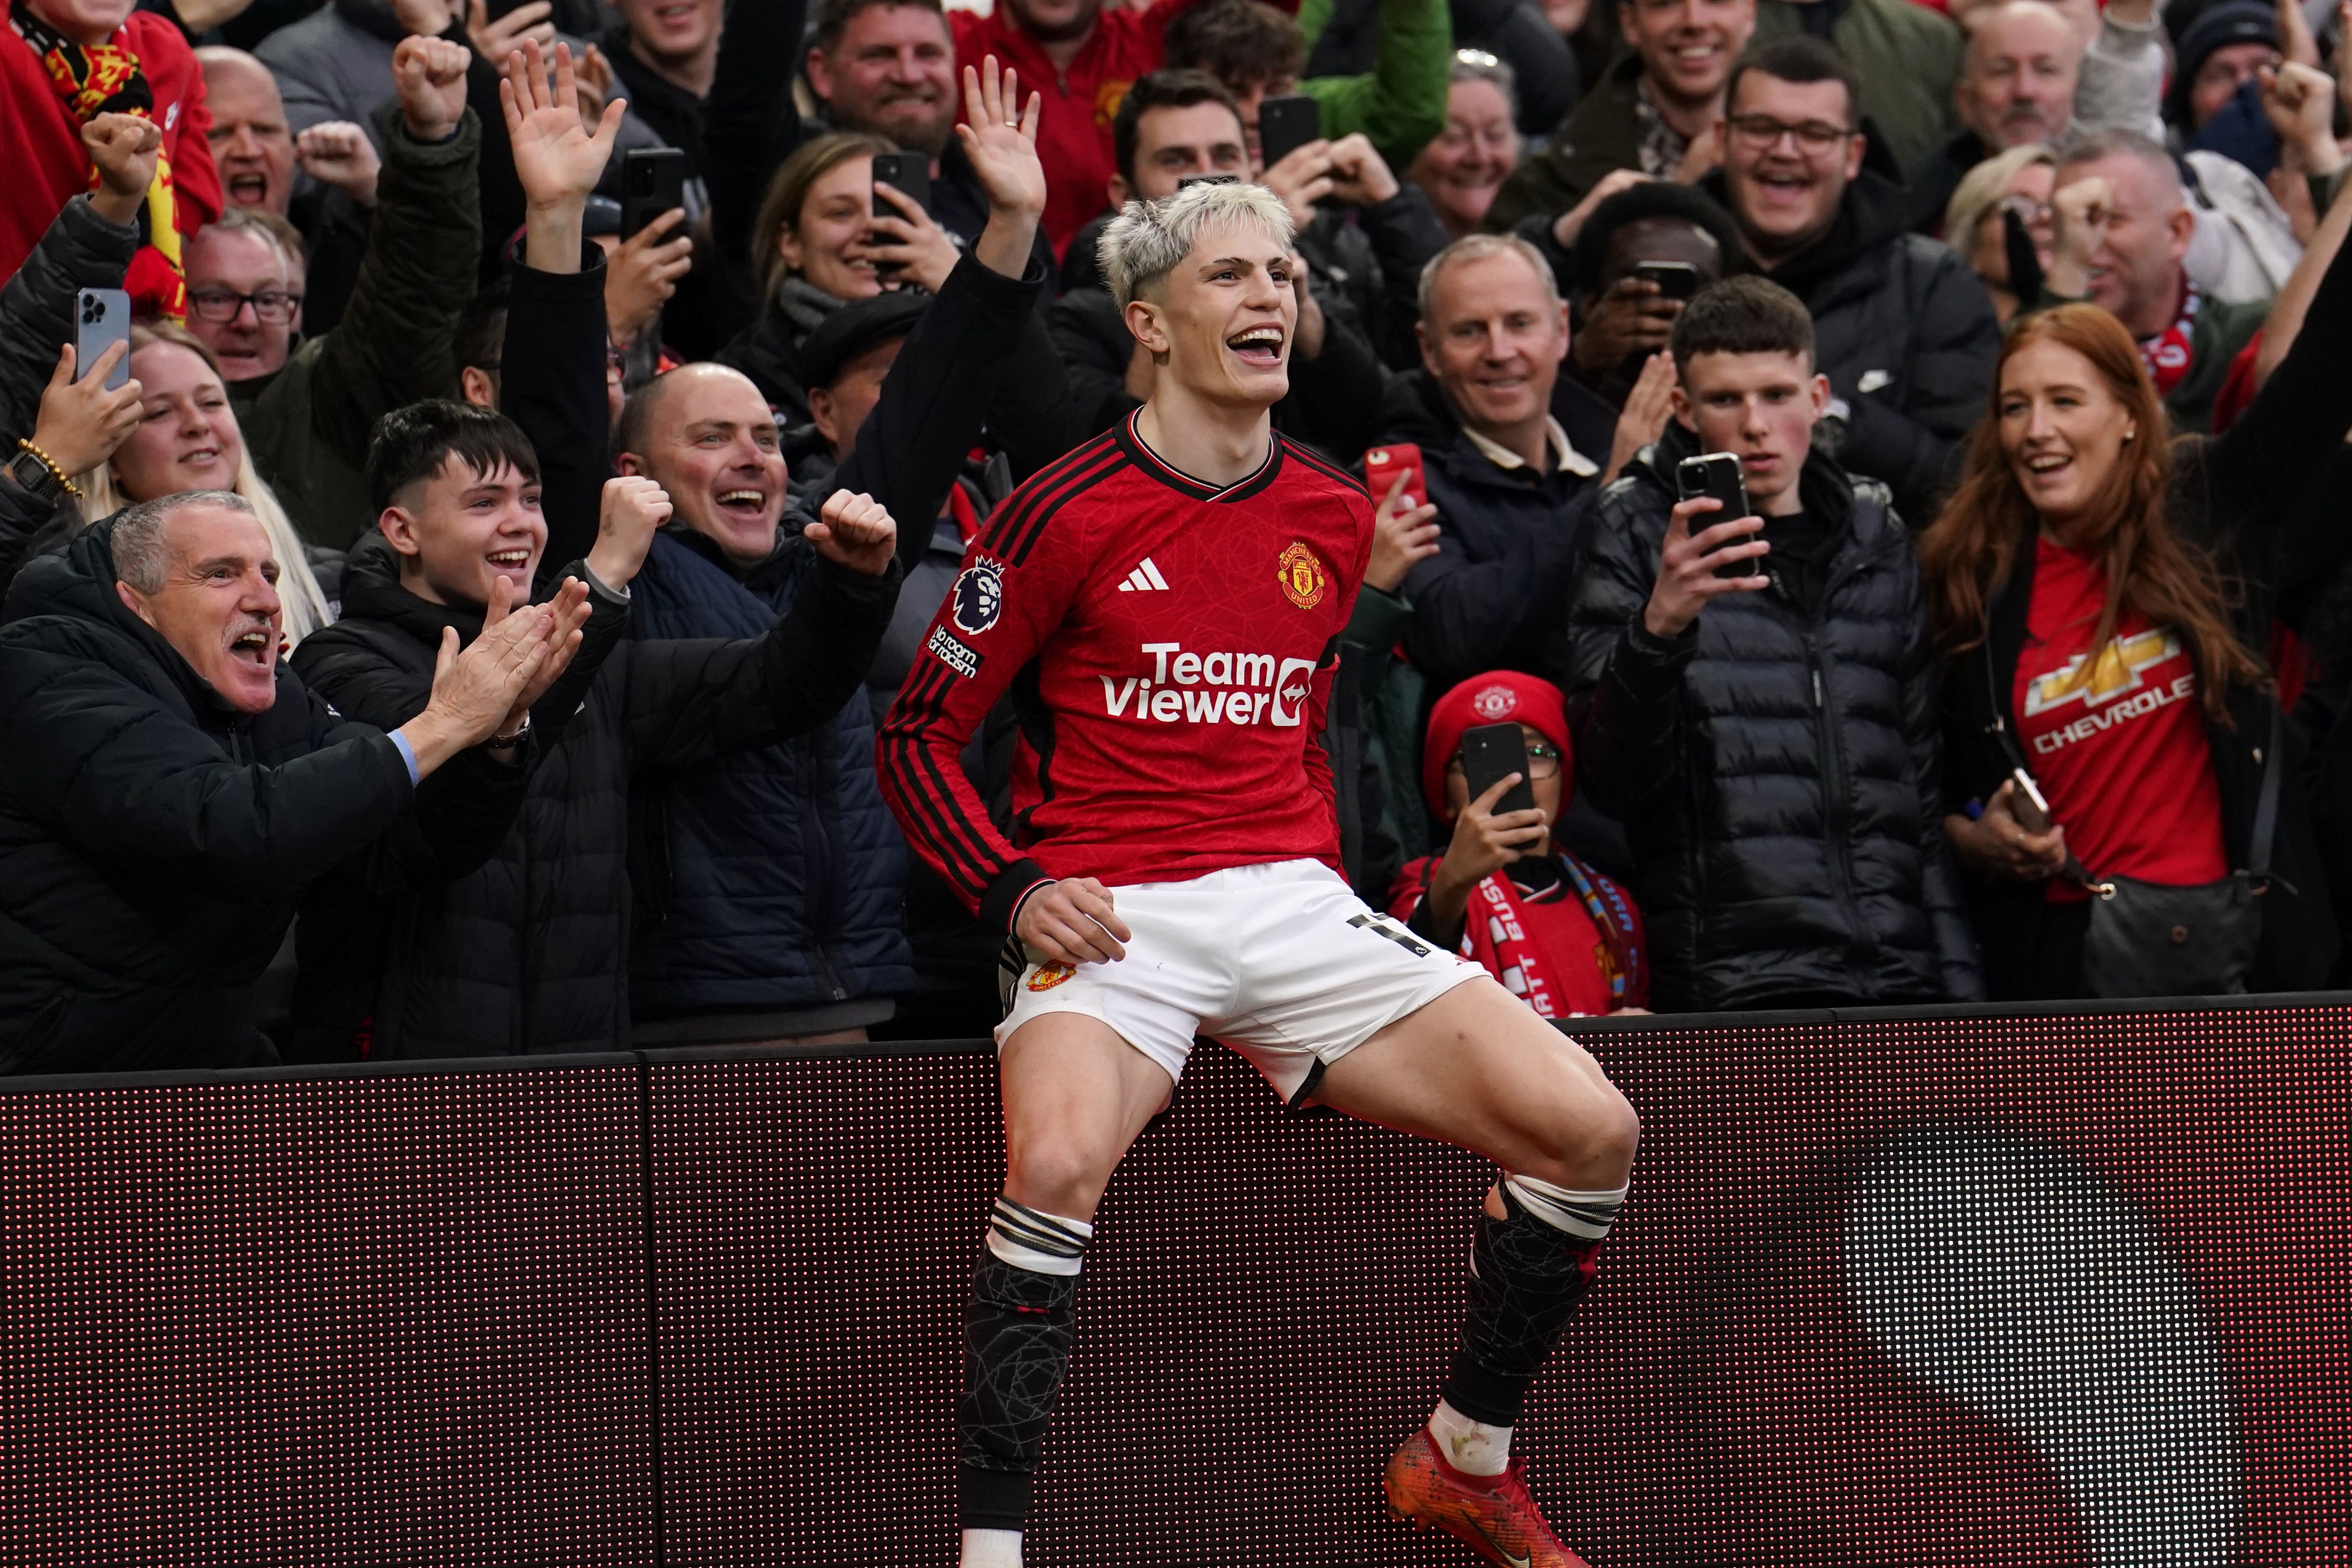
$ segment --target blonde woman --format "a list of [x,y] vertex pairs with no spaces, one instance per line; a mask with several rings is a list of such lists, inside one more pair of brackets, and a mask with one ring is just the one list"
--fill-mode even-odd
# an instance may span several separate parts
[[334,615],[299,537],[279,503],[254,468],[213,354],[183,329],[161,323],[131,331],[131,373],[143,390],[138,421],[110,461],[79,476],[82,522],[99,521],[127,506],[162,496],[200,490],[231,490],[250,503],[271,539],[282,570],[277,586],[284,604],[284,652],[331,622]]
[[2053,233],[2051,205],[2058,161],[2046,146],[2030,143],[2004,151],[1974,165],[1960,180],[1946,207],[1943,233],[1946,242],[1984,283],[2000,320],[2005,327],[2039,289],[2040,278],[2014,277],[2005,214],[2017,213],[2035,254],[2037,273],[2050,263]]

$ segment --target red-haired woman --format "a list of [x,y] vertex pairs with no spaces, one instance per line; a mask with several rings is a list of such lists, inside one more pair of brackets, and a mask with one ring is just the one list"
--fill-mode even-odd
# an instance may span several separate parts
[[2021,319],[2003,344],[1990,416],[1969,436],[1961,486],[1919,549],[1944,653],[1947,829],[1969,884],[1989,988],[1995,998],[2205,994],[2324,986],[2338,942],[2299,779],[2303,744],[2279,710],[2261,657],[2270,624],[2275,530],[2352,423],[2352,379],[2326,360],[2352,340],[2352,265],[2339,258],[2322,283],[2296,345],[2242,420],[2221,437],[2173,439],[2137,344],[2108,312],[2070,304]]

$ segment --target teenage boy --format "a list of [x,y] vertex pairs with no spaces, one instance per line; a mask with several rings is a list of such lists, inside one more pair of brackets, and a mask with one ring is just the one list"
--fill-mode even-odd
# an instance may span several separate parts
[[[1670,344],[1679,377],[1666,434],[1601,495],[1570,607],[1571,695],[1581,716],[1575,748],[1578,785],[1626,827],[1635,862],[1634,890],[1651,935],[1654,1005],[1660,1011],[1966,999],[1979,994],[1975,953],[1941,831],[1932,646],[1914,551],[1883,484],[1850,476],[1811,444],[1832,392],[1814,365],[1811,320],[1793,294],[1761,277],[1740,276],[1703,289],[1675,320]],[[1736,455],[1753,516],[1720,517],[1715,499],[1677,500],[1677,465],[1698,454]]]

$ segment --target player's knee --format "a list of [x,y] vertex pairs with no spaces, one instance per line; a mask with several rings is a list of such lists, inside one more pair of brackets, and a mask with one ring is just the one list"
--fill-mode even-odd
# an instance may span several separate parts
[[1076,1140],[1042,1138],[1019,1141],[1008,1150],[1007,1194],[1016,1200],[1053,1215],[1088,1220],[1106,1186],[1117,1157],[1105,1158]]
[[1615,1088],[1602,1082],[1594,1092],[1578,1096],[1570,1107],[1555,1115],[1546,1132],[1548,1163],[1564,1186],[1588,1189],[1604,1189],[1622,1185],[1631,1170],[1640,1134],[1639,1118],[1632,1106]]

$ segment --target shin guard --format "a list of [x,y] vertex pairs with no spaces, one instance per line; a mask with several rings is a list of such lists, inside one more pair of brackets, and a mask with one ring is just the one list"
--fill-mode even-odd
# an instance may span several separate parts
[[1006,1219],[1000,1212],[979,1260],[965,1321],[966,1389],[959,1409],[959,1514],[963,1530],[1022,1530],[1045,1437],[1072,1345],[1079,1260],[1084,1243],[1066,1222],[1019,1209],[1028,1245],[1068,1240],[1067,1271],[1044,1272],[1004,1260]]
[[1471,1302],[1461,1342],[1444,1391],[1444,1402],[1475,1421],[1505,1428],[1517,1425],[1525,1396],[1570,1317],[1596,1284],[1598,1252],[1608,1221],[1578,1228],[1599,1230],[1599,1236],[1573,1235],[1530,1209],[1507,1178],[1498,1186],[1509,1218],[1497,1221],[1482,1207],[1478,1212],[1472,1252]]

